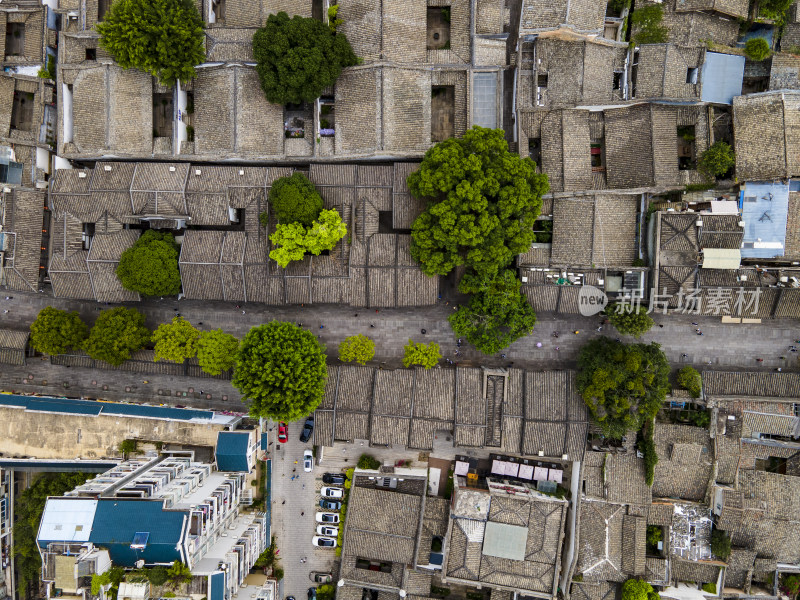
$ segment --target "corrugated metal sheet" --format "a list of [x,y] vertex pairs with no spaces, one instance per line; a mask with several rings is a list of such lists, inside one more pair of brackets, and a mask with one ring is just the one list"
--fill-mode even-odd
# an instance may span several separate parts
[[702,69],[702,84],[701,101],[722,104],[732,104],[733,97],[741,95],[745,63],[745,56],[708,52],[707,51]]
[[703,260],[702,269],[739,269],[741,262],[741,251],[738,249],[714,248],[707,248],[703,250]]
[[248,472],[249,468],[247,454],[249,439],[249,433],[227,432],[219,432],[218,435],[215,456],[218,470],[229,472]]

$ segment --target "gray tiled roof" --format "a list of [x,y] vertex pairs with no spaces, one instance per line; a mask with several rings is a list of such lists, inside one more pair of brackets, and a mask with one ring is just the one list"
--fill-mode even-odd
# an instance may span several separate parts
[[800,159],[796,158],[798,141],[795,136],[786,134],[795,130],[800,123],[796,115],[800,106],[800,94],[788,92],[781,92],[735,97],[733,105],[733,124],[735,136],[736,166],[737,176],[742,180],[760,180],[800,175]]
[[655,474],[653,486],[653,495],[657,497],[673,498],[700,501],[704,499],[712,470],[713,453],[708,431],[702,428],[682,425],[659,424],[654,433],[654,440],[659,461],[655,468]]

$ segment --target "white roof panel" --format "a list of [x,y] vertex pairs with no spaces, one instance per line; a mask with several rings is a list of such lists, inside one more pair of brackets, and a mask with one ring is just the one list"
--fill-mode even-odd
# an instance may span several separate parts
[[97,499],[71,498],[51,498],[47,500],[43,514],[39,531],[38,540],[47,541],[85,542],[89,540],[96,509],[98,503]]

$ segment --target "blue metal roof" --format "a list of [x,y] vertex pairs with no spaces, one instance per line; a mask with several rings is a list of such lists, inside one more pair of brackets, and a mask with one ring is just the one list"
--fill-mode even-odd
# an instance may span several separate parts
[[745,56],[708,52],[707,51],[702,69],[702,86],[701,101],[707,102],[732,105],[733,97],[741,95],[745,63]]
[[[162,500],[148,500],[111,498],[99,500],[95,514],[89,539],[93,543],[108,549],[111,559],[114,564],[126,567],[134,567],[137,560],[143,559],[148,563],[167,563],[182,559],[177,547],[181,539],[184,518],[188,516],[188,511],[163,510]],[[145,532],[149,535],[144,549],[132,549],[135,540],[140,540]]]
[[0,406],[13,406],[22,407],[30,411],[39,411],[56,412],[68,414],[81,414],[95,416],[103,414],[148,418],[167,419],[187,421],[194,419],[211,420],[214,415],[213,411],[158,406],[105,402],[90,400],[12,395],[0,394]]
[[747,182],[741,192],[742,208],[742,219],[746,222],[741,253],[742,258],[770,258],[783,256],[785,251],[785,241],[788,218],[789,184],[778,182]]
[[217,572],[210,575],[209,580],[209,589],[208,600],[224,600],[225,596],[226,582],[225,572]]
[[237,472],[249,472],[249,467],[247,457],[247,452],[249,441],[249,433],[241,432],[219,432],[216,447],[215,454],[218,470],[222,471]]
[[260,449],[265,451],[268,450],[268,435],[267,433],[263,433],[261,434],[260,443]]

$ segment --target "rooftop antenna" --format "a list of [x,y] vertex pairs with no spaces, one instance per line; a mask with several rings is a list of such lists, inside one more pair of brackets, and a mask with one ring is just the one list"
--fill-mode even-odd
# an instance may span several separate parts
[[768,211],[765,211],[759,219],[758,218],[759,222],[770,221],[771,221],[771,218]]

